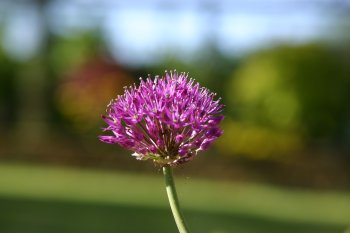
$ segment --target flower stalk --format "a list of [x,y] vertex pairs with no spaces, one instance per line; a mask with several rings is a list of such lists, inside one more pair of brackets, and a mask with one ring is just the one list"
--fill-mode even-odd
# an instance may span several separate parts
[[174,179],[172,173],[172,168],[169,166],[164,166],[163,169],[164,179],[165,177],[166,190],[170,205],[176,224],[180,233],[189,233],[188,227],[186,225],[183,214],[182,213],[179,201],[177,195]]

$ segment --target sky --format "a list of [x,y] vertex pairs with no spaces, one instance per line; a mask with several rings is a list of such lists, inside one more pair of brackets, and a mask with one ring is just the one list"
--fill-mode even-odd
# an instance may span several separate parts
[[[301,0],[270,0],[266,1],[252,0],[239,0],[235,1],[221,0],[194,0],[190,1],[180,0],[175,1],[147,0],[143,1],[131,0],[127,1],[99,0],[80,0],[64,1],[54,0],[46,8],[46,22],[55,33],[64,36],[70,36],[72,32],[99,29],[107,42],[107,46],[111,53],[119,62],[131,65],[147,64],[160,60],[164,55],[169,54],[185,59],[205,48],[206,42],[211,41],[225,54],[231,56],[238,56],[255,49],[277,43],[297,43],[322,38],[325,30],[329,26],[327,6],[330,2],[326,0],[313,1]],[[40,48],[43,31],[38,8],[28,1],[14,1],[6,4],[0,3],[0,21],[5,22],[4,37],[2,44],[6,51],[19,60],[26,60],[33,56]]]

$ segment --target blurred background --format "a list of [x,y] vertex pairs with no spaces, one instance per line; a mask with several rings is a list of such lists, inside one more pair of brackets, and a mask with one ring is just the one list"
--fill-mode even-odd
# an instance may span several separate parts
[[122,92],[124,86],[139,82],[139,77],[160,74],[172,69],[187,72],[200,83],[221,96],[225,105],[224,134],[209,151],[201,154],[191,163],[176,169],[180,194],[190,227],[196,232],[221,233],[238,232],[345,232],[350,219],[350,0],[313,0],[235,0],[167,0],[126,1],[110,0],[1,0],[0,5],[0,232],[176,232],[165,194],[161,171],[151,163],[135,161],[128,152],[117,146],[104,144],[96,139],[105,123],[101,119],[108,102]]

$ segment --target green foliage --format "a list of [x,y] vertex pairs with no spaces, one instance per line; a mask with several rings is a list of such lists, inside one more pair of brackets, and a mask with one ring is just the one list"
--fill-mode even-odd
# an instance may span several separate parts
[[53,67],[56,73],[60,78],[64,78],[67,74],[67,73],[75,69],[76,67],[81,65],[89,59],[94,56],[96,56],[103,46],[101,39],[98,34],[94,34],[93,32],[87,32],[83,33],[77,33],[67,38],[63,37],[54,37],[50,53],[51,64]]
[[311,140],[345,141],[346,129],[350,116],[348,101],[350,97],[350,65],[349,60],[345,59],[341,51],[337,51],[320,44],[310,44],[298,46],[282,46],[252,54],[243,63],[234,74],[228,90],[228,96],[231,108],[235,108],[235,114],[240,121],[247,122],[254,125],[267,127],[279,131],[299,133],[301,137]]
[[225,132],[216,145],[217,145],[222,154],[229,154],[242,155],[254,159],[267,159],[265,158],[283,159],[294,154],[298,153],[298,151],[302,149],[303,143],[300,137],[297,133],[288,132],[275,130],[267,127],[258,126],[243,122],[235,121],[228,117],[227,117],[223,123],[223,127]]

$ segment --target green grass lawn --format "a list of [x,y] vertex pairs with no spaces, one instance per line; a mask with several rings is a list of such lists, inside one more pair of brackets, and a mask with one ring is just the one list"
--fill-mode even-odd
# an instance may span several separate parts
[[[167,201],[161,172],[155,172],[154,176],[100,171],[12,164],[0,164],[0,233],[69,233],[150,232],[155,233],[166,232],[173,233],[177,232]],[[176,179],[180,198],[188,224],[193,232],[210,233],[310,233],[338,233],[345,232],[346,227],[350,224],[350,194],[337,192],[315,192],[280,188],[266,185],[228,182],[219,182],[189,178],[178,175]]]

